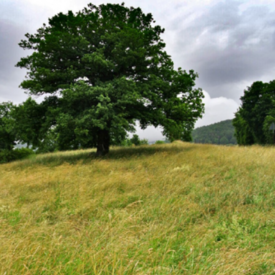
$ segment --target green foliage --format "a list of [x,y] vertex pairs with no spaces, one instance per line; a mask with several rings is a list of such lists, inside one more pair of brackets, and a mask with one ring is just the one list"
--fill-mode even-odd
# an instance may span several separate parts
[[16,123],[14,123],[14,129],[17,134],[17,139],[22,143],[26,143],[33,146],[34,148],[38,148],[43,147],[43,141],[49,136],[51,136],[51,131],[54,126],[55,128],[59,104],[59,99],[55,96],[51,96],[45,98],[41,105],[31,98],[29,98],[23,103],[15,107],[11,113],[11,115]]
[[232,120],[226,120],[221,122],[212,124],[207,126],[200,127],[196,129],[192,132],[193,139],[195,143],[202,143],[223,144],[236,144],[236,140],[234,136],[234,128],[232,124]]
[[12,151],[15,152],[16,156],[16,159],[23,159],[29,157],[31,155],[35,154],[35,153],[32,149],[28,148],[17,148]]
[[41,142],[39,147],[37,151],[37,153],[45,153],[57,151],[58,150],[57,133],[53,130],[55,129],[50,129],[46,134],[44,139]]
[[17,149],[13,149],[18,139],[18,134],[16,130],[16,126],[17,124],[14,119],[13,114],[16,108],[12,103],[8,102],[4,102],[0,104],[0,163],[4,163],[25,158],[31,154],[35,154],[31,149],[25,148]]
[[140,145],[149,145],[149,143],[147,139],[144,139],[140,140]]
[[141,145],[141,142],[138,135],[134,134],[132,138],[130,140],[132,144],[137,145],[135,146]]
[[237,143],[240,145],[252,145],[254,142],[254,138],[252,132],[251,132],[247,123],[243,118],[240,113],[241,113],[241,108],[236,112],[235,117],[233,120],[233,125],[235,128],[235,132],[234,134],[237,140]]
[[148,145],[148,140],[144,139],[140,140],[139,136],[136,134],[134,134],[132,138],[129,140],[131,144],[134,144],[135,146],[144,145]]
[[223,135],[220,139],[220,144],[225,144],[223,145],[229,144],[229,140],[224,136]]
[[132,143],[130,139],[126,138],[126,139],[122,141],[119,145],[125,147],[133,146],[132,145]]
[[256,143],[261,144],[268,144],[273,143],[273,139],[272,134],[269,130],[269,126],[274,120],[274,104],[275,96],[274,92],[275,86],[275,80],[268,83],[267,84],[259,81],[255,82],[249,87],[244,91],[244,95],[241,98],[242,104],[235,116],[233,123],[235,128],[235,134],[239,145],[247,145]]
[[12,161],[16,159],[15,154],[13,150],[3,149],[5,150],[0,150],[0,163],[4,163]]
[[[16,66],[28,69],[27,79],[20,84],[22,88],[29,91],[30,95],[54,94],[59,91],[61,99],[54,96],[48,97],[38,106],[30,100],[25,107],[28,114],[24,121],[24,126],[20,127],[22,139],[39,147],[49,131],[53,129],[58,148],[62,150],[92,147],[96,146],[98,155],[108,153],[110,145],[122,142],[126,136],[126,132],[133,131],[135,122],[139,120],[142,130],[151,125],[155,126],[162,125],[164,129],[163,133],[171,140],[178,139],[190,140],[195,121],[203,115],[204,107],[202,102],[203,94],[201,89],[194,89],[196,79],[198,75],[192,70],[188,73],[182,69],[174,70],[171,58],[164,50],[165,44],[160,36],[165,31],[159,26],[154,24],[153,14],[144,14],[140,8],[127,8],[122,4],[103,4],[99,6],[89,4],[87,8],[75,14],[70,11],[66,14],[61,13],[49,19],[49,25],[43,24],[36,34],[26,34],[26,38],[18,44],[24,49],[34,50],[29,56],[22,58]],[[18,110],[18,119],[22,110]],[[34,113],[31,118],[32,108]]]
[[273,123],[275,123],[275,101],[272,101],[272,103],[273,107],[270,110],[265,118],[263,126],[263,130],[265,137],[266,143],[269,144],[274,144],[275,142],[274,132],[270,130],[270,125]]
[[0,150],[12,150],[15,144],[16,137],[16,133],[14,130],[14,121],[11,116],[11,112],[14,108],[14,105],[10,102],[4,102],[0,104]]
[[31,149],[27,148],[19,148],[21,149],[7,150],[9,149],[0,150],[0,163],[4,163],[12,161],[24,159],[36,153]]
[[134,134],[132,138],[128,138],[128,136],[126,136],[126,138],[122,140],[119,144],[117,144],[115,145],[127,147],[129,146],[136,145],[134,146],[145,145],[149,145],[148,140],[144,139],[140,140],[139,136],[135,134]]
[[154,143],[156,144],[165,144],[165,141],[159,140]]

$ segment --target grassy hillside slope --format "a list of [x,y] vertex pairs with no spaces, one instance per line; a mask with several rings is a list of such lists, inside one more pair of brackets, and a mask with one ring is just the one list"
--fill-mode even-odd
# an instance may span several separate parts
[[275,274],[275,181],[274,177],[275,165],[275,148],[251,147],[230,147],[210,145],[200,145],[177,142],[167,145],[159,145],[120,149],[113,149],[109,156],[101,160],[89,156],[90,151],[68,152],[38,156],[34,159],[0,165],[0,274],[174,274]]

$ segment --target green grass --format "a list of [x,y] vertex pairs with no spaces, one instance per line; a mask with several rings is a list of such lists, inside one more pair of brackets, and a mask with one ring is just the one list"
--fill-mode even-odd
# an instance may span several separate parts
[[275,148],[267,147],[232,147],[190,144],[181,142],[170,144],[138,147],[134,148],[113,148],[108,156],[100,159],[96,158],[93,150],[86,150],[40,155],[30,159],[11,163],[0,166],[0,274],[251,274],[275,274]]

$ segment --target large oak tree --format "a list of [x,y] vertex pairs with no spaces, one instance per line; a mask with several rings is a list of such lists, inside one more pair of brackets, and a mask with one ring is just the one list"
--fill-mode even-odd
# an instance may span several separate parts
[[54,106],[48,105],[50,110],[46,111],[43,117],[47,114],[55,114],[54,118],[47,120],[49,129],[55,129],[61,148],[71,143],[97,147],[97,154],[102,155],[108,153],[111,141],[124,137],[126,132],[134,129],[135,122],[138,121],[143,129],[150,125],[156,126],[161,125],[164,129],[164,134],[170,139],[182,139],[189,137],[195,122],[202,114],[205,108],[202,102],[203,94],[201,90],[194,88],[197,75],[194,71],[174,70],[173,63],[170,57],[164,50],[165,44],[161,38],[164,29],[155,24],[152,14],[144,14],[140,8],[126,7],[122,4],[109,4],[97,6],[90,4],[86,8],[75,14],[70,11],[66,14],[60,13],[50,19],[48,25],[44,24],[35,34],[26,34],[26,39],[18,43],[22,48],[32,50],[30,55],[21,59],[16,65],[21,68],[28,68],[27,79],[21,83],[21,87],[28,91],[30,95],[50,95],[51,101],[55,102]]

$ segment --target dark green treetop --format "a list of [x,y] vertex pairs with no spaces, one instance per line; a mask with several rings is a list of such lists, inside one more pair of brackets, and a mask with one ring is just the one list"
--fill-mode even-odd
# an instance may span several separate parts
[[275,93],[275,81],[271,81],[268,83],[264,83],[260,81],[256,81],[249,87],[244,91],[244,95],[240,98],[242,102],[241,106],[235,115],[233,122],[235,129],[235,133],[239,144],[252,144],[256,143],[261,144],[265,144],[270,142],[269,133],[268,129],[271,122],[274,121],[273,114],[272,110],[274,109]]
[[[22,58],[17,64],[18,68],[28,68],[27,79],[20,84],[22,88],[29,91],[30,95],[53,95],[59,98],[58,112],[54,121],[60,144],[65,148],[67,143],[84,144],[97,147],[98,156],[107,153],[111,142],[125,137],[127,131],[133,131],[136,119],[144,130],[149,124],[155,126],[162,125],[164,129],[164,134],[171,139],[184,138],[192,129],[196,120],[202,115],[204,108],[202,101],[203,94],[201,89],[194,89],[197,74],[192,70],[188,73],[182,69],[174,70],[171,58],[164,50],[165,44],[161,38],[164,29],[154,23],[153,14],[144,14],[140,8],[126,7],[122,4],[109,4],[97,6],[91,4],[76,14],[70,11],[66,14],[60,13],[50,19],[48,25],[44,24],[35,34],[26,34],[26,38],[18,44],[24,49],[33,50],[32,54]],[[52,114],[56,106],[50,106]],[[68,136],[67,131],[72,132]]]
[[11,111],[14,109],[14,105],[10,102],[2,102],[0,105],[0,150],[3,149],[11,150],[15,144],[16,138],[16,133],[15,133],[13,125],[14,125],[14,121],[12,117],[11,116]]

